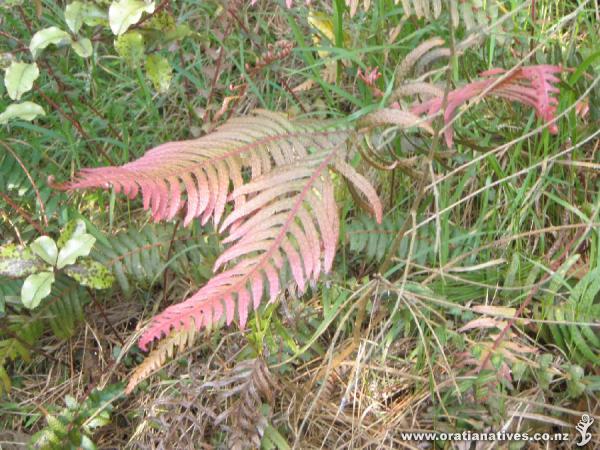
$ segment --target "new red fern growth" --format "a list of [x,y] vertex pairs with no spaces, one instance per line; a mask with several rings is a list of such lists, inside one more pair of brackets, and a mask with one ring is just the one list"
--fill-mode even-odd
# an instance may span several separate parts
[[[562,67],[549,65],[536,65],[517,69],[499,83],[495,76],[504,74],[508,71],[501,69],[493,69],[480,74],[486,79],[473,82],[450,92],[447,99],[447,104],[444,114],[444,121],[447,127],[445,131],[445,138],[447,145],[451,148],[453,141],[453,130],[449,125],[457,110],[462,104],[479,96],[485,92],[485,96],[495,96],[514,101],[533,107],[537,115],[548,124],[549,132],[555,134],[559,131],[554,121],[558,101],[554,95],[560,91],[555,85],[560,79],[555,75],[563,71]],[[441,110],[443,102],[443,95],[426,101],[411,108],[412,113],[418,115],[424,114],[433,115]]]

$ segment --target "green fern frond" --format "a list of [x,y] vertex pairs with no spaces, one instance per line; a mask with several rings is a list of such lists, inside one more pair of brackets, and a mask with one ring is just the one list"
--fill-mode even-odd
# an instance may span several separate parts
[[56,336],[61,339],[67,339],[74,334],[79,324],[84,321],[84,305],[90,303],[91,299],[87,291],[77,283],[65,277],[59,277],[52,286],[52,290],[50,295],[46,301],[48,305],[47,312],[48,320],[53,331]]
[[11,382],[9,374],[5,367],[8,362],[20,359],[25,361],[29,361],[31,356],[30,350],[43,333],[43,323],[39,320],[32,320],[30,316],[11,314],[7,319],[7,324],[4,330],[0,334],[0,393],[11,390]]
[[[600,268],[596,268],[583,277],[574,287],[568,299],[564,302],[556,304],[548,297],[546,301],[546,312],[548,319],[560,321],[590,323],[599,322],[600,316]],[[555,343],[562,348],[577,361],[583,364],[589,363],[594,364],[600,364],[600,337],[594,329],[585,324],[576,325],[572,324],[566,325],[557,324],[548,326]],[[549,301],[553,302],[549,306]],[[555,283],[554,288],[558,287]]]
[[22,281],[18,280],[8,279],[0,276],[0,317],[4,316],[6,304],[19,299],[21,289]]
[[131,290],[130,279],[143,285],[158,279],[167,267],[179,274],[198,274],[197,278],[206,279],[212,275],[211,267],[216,257],[214,253],[218,246],[215,237],[206,235],[193,236],[186,230],[173,234],[174,226],[169,224],[165,225],[156,224],[146,226],[140,230],[128,229],[108,238],[108,244],[101,242],[97,242],[90,256],[112,270],[123,291],[127,292]]
[[[350,250],[355,253],[360,254],[369,262],[381,262],[386,254],[389,247],[406,218],[404,214],[394,216],[386,216],[380,225],[368,216],[360,215],[351,219],[347,226],[347,240],[350,246]],[[417,230],[417,235],[413,247],[412,261],[419,265],[428,266],[435,265],[437,256],[435,246],[436,222],[430,222]],[[445,240],[449,249],[448,257],[451,258],[466,252],[471,247],[472,242],[478,237],[459,227],[452,227],[450,234]],[[406,259],[408,255],[410,236],[407,235],[400,245],[398,253],[396,257],[401,260]]]

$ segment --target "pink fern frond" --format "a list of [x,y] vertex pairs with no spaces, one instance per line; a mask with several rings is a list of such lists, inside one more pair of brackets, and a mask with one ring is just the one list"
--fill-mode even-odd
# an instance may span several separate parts
[[[520,68],[511,73],[507,78],[489,89],[497,80],[496,76],[506,73],[505,69],[492,69],[481,73],[483,80],[475,81],[455,90],[449,92],[444,117],[444,122],[447,126],[445,133],[446,144],[451,148],[453,141],[453,131],[449,125],[457,110],[460,106],[486,92],[484,96],[495,96],[527,105],[534,108],[536,115],[548,124],[549,133],[556,134],[559,128],[554,122],[558,101],[556,97],[560,90],[555,85],[560,79],[555,75],[564,71],[560,66],[544,65],[538,65]],[[443,96],[438,96],[412,107],[411,112],[416,115],[428,114],[433,115],[438,113],[442,108]]]
[[335,255],[339,231],[339,220],[332,181],[328,170],[331,166],[344,176],[366,197],[378,221],[381,222],[382,210],[380,200],[371,185],[339,156],[338,151],[329,149],[305,156],[302,161],[282,166],[234,190],[231,196],[234,200],[240,196],[252,196],[245,204],[235,210],[222,222],[221,231],[227,230],[234,224],[239,224],[224,241],[232,245],[215,261],[215,271],[236,260],[237,264],[214,277],[194,295],[182,303],[170,307],[155,318],[140,339],[140,347],[145,350],[151,342],[166,335],[174,328],[193,325],[198,329],[209,326],[224,319],[229,325],[234,318],[236,308],[240,327],[244,327],[250,310],[258,308],[267,287],[269,301],[274,301],[286,282],[285,274],[289,270],[292,279],[302,293],[306,289],[308,282],[317,280],[321,273],[330,271]]
[[[169,334],[171,330],[208,327],[224,319],[228,325],[237,317],[240,327],[244,327],[250,310],[257,308],[265,294],[272,302],[288,283],[293,283],[302,292],[322,274],[330,270],[335,257],[339,231],[339,220],[330,168],[342,175],[366,201],[378,221],[382,218],[381,202],[372,186],[345,161],[355,133],[350,128],[324,121],[290,121],[282,115],[266,111],[258,111],[249,116],[230,120],[211,134],[195,140],[167,143],[152,149],[139,159],[123,166],[83,170],[68,188],[113,187],[133,197],[141,192],[144,208],[151,209],[155,220],[170,219],[187,205],[185,225],[197,216],[204,223],[212,217],[221,233],[230,233],[223,242],[229,246],[215,262],[214,269],[217,273],[195,294],[183,302],[168,308],[153,319],[138,343],[145,350],[151,342]],[[233,208],[221,223],[228,202],[233,202]]]
[[[116,192],[122,192],[134,199],[141,191],[144,209],[150,209],[155,221],[172,219],[182,209],[187,208],[183,223],[187,226],[197,216],[204,225],[212,217],[217,225],[222,218],[231,188],[236,189],[244,184],[242,173],[244,168],[249,168],[252,178],[260,177],[264,173],[268,173],[272,167],[290,163],[307,155],[308,148],[323,142],[341,142],[347,138],[347,130],[336,128],[329,129],[325,128],[315,129],[315,124],[299,122],[292,124],[283,115],[261,110],[249,116],[232,119],[207,136],[192,140],[165,143],[150,150],[139,159],[119,167],[110,167],[83,169],[72,182],[66,185],[67,190],[97,187],[108,188],[112,185]],[[234,202],[237,209],[245,202],[245,196],[238,196]]]

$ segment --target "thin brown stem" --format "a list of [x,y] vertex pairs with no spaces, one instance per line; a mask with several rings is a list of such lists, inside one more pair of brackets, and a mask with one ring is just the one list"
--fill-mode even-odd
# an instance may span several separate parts
[[103,306],[97,299],[95,295],[92,295],[91,289],[88,289],[89,293],[92,298],[94,303],[99,307],[101,315],[113,333],[120,343],[121,347],[125,347],[126,343],[112,323],[109,319],[105,311]]
[[297,95],[290,87],[286,80],[282,77],[280,80],[281,83],[288,93],[293,97],[296,102],[300,107],[304,113],[308,113],[306,109]]
[[46,213],[46,209],[41,197],[40,192],[36,184],[31,175],[19,157],[16,153],[8,144],[3,141],[0,141],[0,145],[1,145],[13,156],[24,172],[29,180],[33,188],[40,207],[40,210],[43,220],[45,226],[48,227],[48,219]]
[[40,234],[44,234],[44,231],[41,225],[34,221],[32,217],[22,208],[11,199],[8,195],[1,191],[0,190],[0,195],[6,203],[7,203],[26,221]]
[[[54,110],[56,111],[71,123],[76,129],[83,139],[87,140],[91,140],[91,139],[87,132],[83,128],[79,121],[70,115],[66,112],[55,102],[50,98],[38,87],[34,85],[34,88],[39,95],[47,102],[51,105]],[[111,165],[115,165],[115,163],[112,159],[101,146],[96,146],[97,149]]]
[[[211,82],[211,86],[206,102],[207,106],[211,104],[214,94],[216,90],[216,85],[221,73],[221,69],[222,61],[224,53],[224,48],[222,45],[219,50],[219,54],[217,58],[214,75]],[[209,108],[207,108],[202,119],[205,124],[209,118]],[[227,39],[230,32],[231,26],[229,25],[224,33],[223,40]]]

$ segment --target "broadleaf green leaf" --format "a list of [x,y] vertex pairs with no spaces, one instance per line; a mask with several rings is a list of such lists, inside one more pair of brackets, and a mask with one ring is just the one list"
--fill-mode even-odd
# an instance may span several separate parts
[[82,23],[88,26],[108,25],[108,11],[99,7],[96,3],[88,2],[84,2],[82,8],[81,13]]
[[76,399],[72,396],[67,394],[66,396],[65,394],[65,403],[68,409],[76,409],[78,405],[78,403]]
[[13,61],[11,65],[6,70],[4,81],[8,94],[12,100],[20,100],[21,96],[32,89],[34,81],[38,78],[40,73],[37,64],[33,63],[31,64]]
[[7,123],[11,119],[20,119],[28,121],[32,121],[38,116],[44,116],[45,112],[41,106],[33,102],[28,101],[9,105],[5,111],[0,114],[0,125]]
[[78,32],[82,25],[84,16],[85,6],[82,2],[78,1],[74,1],[66,6],[65,11],[65,21],[70,30],[74,33]]
[[40,50],[44,49],[49,45],[53,44],[58,46],[72,42],[69,34],[57,27],[53,26],[48,28],[42,29],[35,33],[30,42],[29,48],[34,58],[36,58]]
[[67,435],[69,431],[69,429],[62,422],[59,418],[49,414],[46,416],[46,420],[51,430],[60,435]]
[[60,269],[68,265],[74,264],[78,257],[87,256],[91,250],[96,240],[91,234],[84,233],[73,237],[66,242],[59,252],[57,262],[57,268]]
[[81,437],[80,445],[81,449],[86,450],[96,450],[97,448],[93,441],[90,438],[84,434],[82,434]]
[[34,309],[40,304],[41,300],[50,294],[52,285],[55,279],[53,272],[38,272],[40,273],[33,274],[26,278],[23,284],[21,292],[21,300],[24,306],[29,309]]
[[80,219],[72,219],[66,224],[59,237],[57,241],[58,247],[62,248],[68,240],[75,236],[83,235],[86,231],[86,226],[84,221]]
[[141,18],[143,12],[150,13],[154,12],[155,6],[154,1],[132,0],[115,0],[111,5],[109,9],[109,23],[113,34],[118,35],[125,33],[130,26],[138,22]]
[[41,236],[35,240],[30,244],[30,248],[33,253],[37,255],[43,260],[47,263],[53,266],[57,263],[58,248],[54,240],[47,236]]
[[157,92],[162,93],[166,92],[168,90],[172,77],[172,69],[167,59],[161,56],[154,54],[147,56],[146,63],[146,73],[148,77],[152,82]]
[[93,52],[93,48],[90,39],[81,36],[78,40],[70,42],[73,49],[80,57],[85,58],[91,56]]

